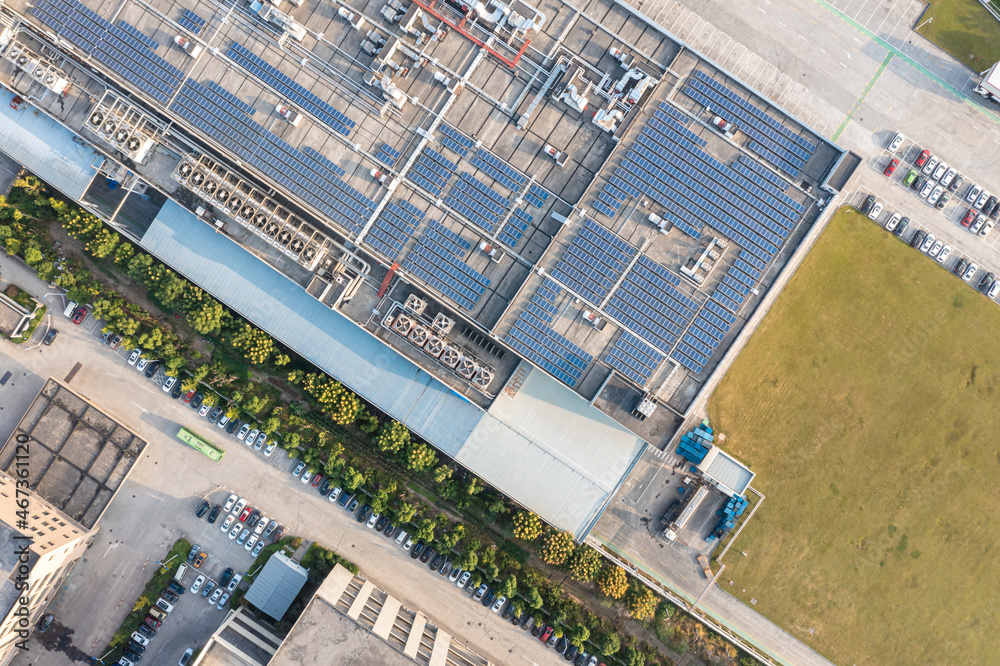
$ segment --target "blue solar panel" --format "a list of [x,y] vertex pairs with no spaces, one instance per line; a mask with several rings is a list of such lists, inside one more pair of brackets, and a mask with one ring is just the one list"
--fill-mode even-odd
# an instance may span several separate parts
[[234,42],[226,54],[229,59],[256,77],[283,97],[291,104],[298,107],[322,123],[345,136],[349,136],[350,130],[354,128],[355,122],[283,73],[260,57],[238,43]]
[[203,28],[206,24],[206,20],[201,17],[190,10],[185,8],[182,13],[182,17],[186,18],[196,25]]
[[124,20],[120,20],[118,23],[118,27],[137,39],[154,51],[159,48],[159,44],[155,41],[128,23]]
[[393,148],[384,142],[381,146],[376,158],[386,164],[390,167],[394,166],[395,162],[401,155],[400,151]]
[[424,213],[405,200],[399,199],[386,205],[382,213],[369,230],[366,242],[390,257],[395,257],[401,252],[423,217]]
[[512,191],[519,191],[527,182],[527,178],[507,163],[481,148],[477,152],[470,164],[483,171],[497,182]]
[[[575,387],[583,373],[592,361],[593,357],[563,336],[555,332],[550,325],[552,313],[547,311],[540,316],[530,309],[524,309],[505,338],[505,342],[517,352],[571,387]],[[532,304],[542,304],[541,298],[537,302],[533,297]]]
[[789,185],[788,181],[774,173],[749,156],[741,155],[738,160],[740,164],[746,165],[752,171],[756,173],[764,179],[777,187],[781,192],[786,191]]
[[649,379],[663,361],[665,357],[638,338],[624,330],[621,335],[604,359],[606,363],[639,386],[644,386]]
[[600,304],[636,253],[636,249],[614,235],[611,231],[591,220],[587,219],[579,233],[561,257],[553,272],[554,277],[569,285],[582,296],[595,304]]
[[149,46],[133,36],[134,28],[128,31],[112,24],[76,0],[42,0],[29,11],[54,29],[61,37],[92,56],[97,63],[161,104],[166,104],[183,79],[183,72],[150,50]]
[[464,263],[461,259],[462,254],[471,247],[471,243],[462,238],[436,220],[430,220],[425,230],[407,256],[404,267],[463,308],[470,310],[474,308],[489,285],[490,280]]
[[255,108],[250,104],[246,102],[224,88],[214,81],[209,81],[206,85],[206,87],[216,93],[241,110],[251,116],[255,114]]
[[442,123],[439,128],[442,134],[451,140],[449,148],[463,157],[467,155],[468,150],[474,146],[475,142],[467,137],[463,134],[446,123]]
[[536,184],[532,184],[529,188],[528,193],[525,195],[525,199],[532,205],[539,208],[543,206],[549,195],[548,192]]
[[334,164],[311,149],[299,151],[248,117],[243,109],[192,79],[188,79],[170,108],[178,116],[279,186],[296,196],[345,230],[349,236],[358,233],[376,207],[373,201],[345,183],[339,177],[343,172],[333,170]]
[[186,16],[182,16],[178,21],[178,24],[183,28],[195,35],[199,35],[201,31],[202,27]]

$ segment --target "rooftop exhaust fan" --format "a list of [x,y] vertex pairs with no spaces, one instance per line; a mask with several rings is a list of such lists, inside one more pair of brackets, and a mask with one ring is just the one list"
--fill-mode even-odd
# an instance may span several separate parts
[[240,210],[239,217],[245,220],[249,221],[253,216],[254,211],[254,207],[250,205],[244,205]]
[[217,192],[215,199],[221,204],[228,201],[231,195],[231,189],[224,187]]
[[408,337],[412,343],[419,347],[423,347],[430,336],[428,330],[424,327],[416,324]]
[[413,319],[404,314],[400,314],[393,324],[393,329],[402,336],[407,336],[413,327],[414,323]]
[[204,184],[204,190],[205,192],[210,195],[216,191],[218,187],[218,183],[214,180],[210,180]]
[[278,233],[276,238],[277,242],[283,245],[287,245],[291,241],[292,237],[292,233],[285,228]]
[[317,248],[311,244],[310,246],[306,247],[301,256],[302,261],[307,262],[311,262],[316,256],[317,252]]
[[259,229],[262,228],[267,220],[267,215],[262,212],[256,214],[253,219],[254,226]]
[[444,349],[440,357],[441,362],[450,368],[454,369],[460,360],[461,356],[457,349],[451,346],[444,347]]
[[478,367],[475,373],[472,380],[475,385],[482,389],[486,389],[489,385],[493,378],[493,372],[486,368]]
[[141,147],[141,141],[137,138],[133,137],[128,139],[126,145],[129,150],[134,153]]
[[290,243],[289,250],[296,254],[300,254],[305,246],[305,242],[300,238],[296,238]]
[[92,126],[96,127],[100,127],[104,121],[105,117],[103,113],[99,111],[95,111],[90,117],[89,121]]
[[435,336],[431,336],[427,341],[424,347],[425,352],[436,358],[440,356],[444,350],[445,344],[441,339]]
[[459,361],[455,371],[461,376],[470,381],[478,368],[478,367],[473,359],[463,356]]
[[191,178],[191,182],[193,186],[197,187],[201,185],[205,180],[206,176],[204,172],[200,171],[196,171]]
[[271,221],[265,225],[264,232],[267,236],[272,237],[276,235],[280,228],[277,222]]
[[238,210],[242,207],[243,203],[242,198],[238,197],[233,197],[227,204],[227,208],[234,210]]
[[125,143],[130,137],[130,136],[127,130],[123,128],[124,129],[120,129],[114,133],[114,141],[120,144]]
[[424,300],[414,294],[409,294],[405,302],[404,307],[406,310],[419,315],[425,311],[427,304]]
[[113,133],[117,127],[117,123],[113,120],[109,119],[103,124],[102,129],[104,133],[109,135]]
[[186,178],[190,175],[193,170],[192,164],[187,163],[182,163],[178,168],[178,173],[181,178]]

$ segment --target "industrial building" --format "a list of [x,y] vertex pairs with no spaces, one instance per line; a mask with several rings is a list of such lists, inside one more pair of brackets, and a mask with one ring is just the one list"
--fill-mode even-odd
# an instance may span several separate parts
[[845,153],[629,9],[611,0],[472,3],[427,1],[218,3],[126,2],[113,7],[73,0],[13,1],[1,9],[0,80],[4,86],[0,127],[4,150],[68,196],[78,200],[152,253],[507,495],[580,539],[587,534],[646,446],[665,446],[683,422],[685,412],[831,195]]

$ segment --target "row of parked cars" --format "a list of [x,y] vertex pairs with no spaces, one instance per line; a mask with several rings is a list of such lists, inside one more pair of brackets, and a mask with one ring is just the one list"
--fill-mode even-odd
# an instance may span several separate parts
[[[179,581],[179,576],[183,576],[188,564],[182,563],[174,579],[169,582],[167,588],[161,592],[161,595],[148,611],[146,617],[136,631],[132,633],[118,662],[119,666],[134,666],[141,661],[144,653],[168,616],[174,609],[180,598],[186,591]],[[185,665],[193,652],[189,649],[180,662]]]
[[[209,516],[209,523],[213,524],[220,513],[228,513],[221,526],[221,531],[226,534],[230,540],[234,540],[254,557],[258,556],[268,539],[276,543],[284,534],[285,528],[274,519],[270,519],[258,509],[248,505],[244,498],[231,493],[224,506],[214,505]],[[201,517],[207,509],[209,502],[204,502],[195,514]]]

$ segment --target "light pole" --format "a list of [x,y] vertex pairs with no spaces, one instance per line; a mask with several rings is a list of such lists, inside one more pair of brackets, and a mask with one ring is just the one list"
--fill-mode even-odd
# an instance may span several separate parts
[[913,31],[915,32],[919,31],[920,28],[932,22],[934,17],[931,17],[916,27]]

